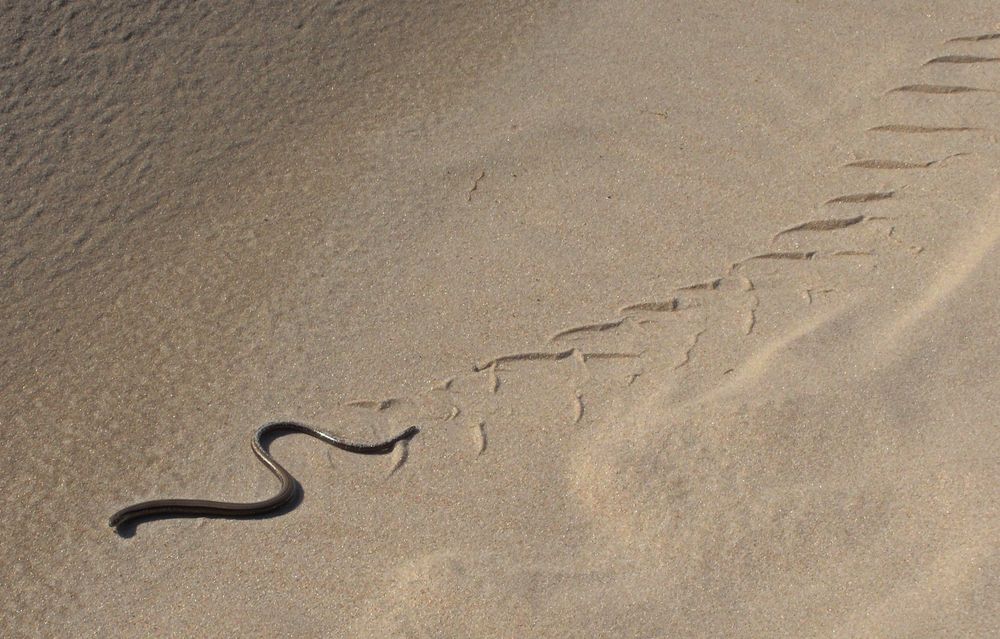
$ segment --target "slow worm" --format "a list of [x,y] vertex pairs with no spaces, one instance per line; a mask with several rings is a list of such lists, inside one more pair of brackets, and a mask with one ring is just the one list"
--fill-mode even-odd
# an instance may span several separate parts
[[374,443],[355,443],[295,422],[272,422],[264,425],[257,430],[251,442],[253,451],[260,460],[282,483],[277,494],[265,500],[245,503],[190,499],[164,499],[141,502],[122,509],[110,517],[109,525],[117,530],[135,520],[147,517],[223,517],[236,518],[257,516],[275,511],[290,503],[296,496],[298,484],[293,476],[272,457],[265,447],[264,438],[277,433],[304,433],[346,451],[366,455],[377,455],[390,453],[398,442],[408,440],[420,431],[414,425],[391,439]]

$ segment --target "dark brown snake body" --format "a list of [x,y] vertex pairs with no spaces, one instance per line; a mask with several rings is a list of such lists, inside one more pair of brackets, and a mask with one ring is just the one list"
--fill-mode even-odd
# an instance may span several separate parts
[[257,430],[251,442],[253,451],[260,460],[281,482],[278,494],[261,501],[244,503],[191,499],[164,499],[141,502],[122,509],[110,517],[109,525],[120,531],[122,527],[136,520],[149,517],[221,517],[238,518],[258,516],[274,512],[291,503],[297,495],[298,485],[294,477],[272,457],[265,447],[264,439],[278,433],[299,433],[306,434],[349,452],[368,455],[378,455],[390,453],[398,442],[409,440],[420,431],[414,425],[391,439],[374,443],[354,443],[296,422],[272,422],[264,425]]

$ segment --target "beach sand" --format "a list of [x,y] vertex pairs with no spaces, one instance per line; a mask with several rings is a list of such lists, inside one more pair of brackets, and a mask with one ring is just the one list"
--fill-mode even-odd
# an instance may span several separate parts
[[[862,2],[388,2],[351,0],[274,8],[238,4],[16,3],[3,10],[2,329],[0,388],[3,636],[688,637],[988,637],[1000,629],[997,340],[1000,276],[1000,38],[952,40],[1000,32],[995,3],[978,0]],[[250,454],[250,435],[264,422],[288,419],[357,440],[383,440],[415,424],[421,433],[387,457],[354,456],[303,436],[280,437],[270,449],[303,485],[302,503],[278,516],[248,520],[162,518],[120,536],[106,524],[117,508],[155,497],[257,500],[275,492],[275,480]]]

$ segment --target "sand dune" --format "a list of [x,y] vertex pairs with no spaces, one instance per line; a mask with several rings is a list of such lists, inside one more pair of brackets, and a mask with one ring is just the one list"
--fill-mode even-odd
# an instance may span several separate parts
[[[6,517],[2,532],[5,636],[230,636],[238,633],[307,636],[992,636],[998,627],[998,384],[995,378],[998,264],[1000,53],[992,7],[984,2],[791,4],[778,2],[377,3],[353,0],[274,9],[240,7],[23,5],[6,10],[4,154],[2,454]],[[352,455],[299,436],[279,439],[269,449],[303,484],[302,502],[274,517],[249,520],[161,519],[116,536],[106,520],[120,506],[161,496],[248,500],[273,494],[273,478],[255,464],[245,443],[258,424],[293,419],[352,439],[378,440],[417,424],[420,434],[386,458]]]

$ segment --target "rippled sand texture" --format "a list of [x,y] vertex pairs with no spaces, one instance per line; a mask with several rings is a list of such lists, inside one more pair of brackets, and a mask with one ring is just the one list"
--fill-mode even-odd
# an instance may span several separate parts
[[[4,516],[0,534],[3,636],[671,636],[993,636],[999,620],[997,316],[1000,312],[1000,15],[985,1],[842,3],[618,2],[381,3],[348,0],[272,8],[228,3],[15,4],[2,10],[2,329],[0,391]],[[303,484],[302,503],[276,517],[247,520],[168,519],[144,522],[121,538],[106,525],[112,511],[160,496],[251,501],[274,493],[274,482],[246,445],[257,425],[287,418],[355,440],[383,440],[415,424],[421,433],[386,457],[352,455],[299,435],[277,439],[269,449]]]

